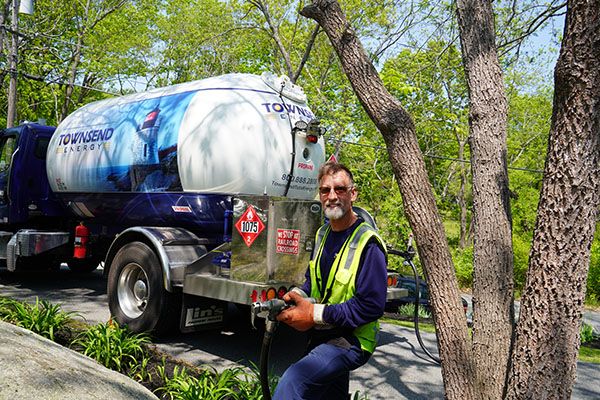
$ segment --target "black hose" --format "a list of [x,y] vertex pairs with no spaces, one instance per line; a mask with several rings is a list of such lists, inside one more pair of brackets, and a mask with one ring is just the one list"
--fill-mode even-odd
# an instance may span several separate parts
[[271,400],[271,395],[269,381],[269,374],[268,367],[270,352],[272,338],[277,324],[277,322],[269,321],[268,320],[264,335],[260,355],[260,362],[259,372],[260,378],[261,388],[263,395],[263,400]]
[[420,282],[417,270],[412,260],[415,254],[414,250],[412,247],[412,239],[409,239],[409,242],[407,251],[401,251],[391,248],[387,248],[388,254],[397,255],[403,257],[406,263],[411,266],[414,274],[415,286],[415,301],[414,303],[415,307],[413,319],[415,328],[415,334],[422,350],[437,364],[441,364],[441,360],[428,351],[424,344],[420,333],[418,311],[420,303]]
[[417,270],[412,260],[409,260],[409,264],[413,270],[415,282],[415,292],[416,290],[415,299],[414,322],[415,330],[415,334],[422,350],[437,364],[441,364],[441,360],[428,351],[423,342],[422,339],[419,328],[419,321],[418,310],[420,303],[420,282]]

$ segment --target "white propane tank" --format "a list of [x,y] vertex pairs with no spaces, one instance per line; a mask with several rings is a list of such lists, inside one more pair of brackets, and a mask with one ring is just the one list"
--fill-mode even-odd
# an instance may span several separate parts
[[299,121],[309,122],[315,117],[307,106],[304,92],[286,78],[272,75],[230,74],[91,103],[74,112],[59,125],[48,146],[47,171],[52,190],[58,193],[153,192],[192,192],[283,196],[291,169],[294,149],[293,174],[288,193],[289,198],[312,199],[316,192],[318,167],[325,161],[323,137],[316,143],[308,142],[305,132],[292,133],[292,128]]

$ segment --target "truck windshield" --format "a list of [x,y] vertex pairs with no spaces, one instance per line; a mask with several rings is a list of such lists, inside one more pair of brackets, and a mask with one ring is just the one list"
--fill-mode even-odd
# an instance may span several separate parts
[[0,172],[6,171],[10,166],[12,156],[15,149],[16,141],[16,136],[6,136],[1,138],[0,139]]

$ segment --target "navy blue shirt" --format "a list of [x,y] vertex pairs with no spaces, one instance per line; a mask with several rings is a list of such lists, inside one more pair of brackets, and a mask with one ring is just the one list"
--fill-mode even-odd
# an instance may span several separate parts
[[[339,304],[328,304],[323,313],[323,318],[325,322],[339,327],[354,328],[376,320],[383,315],[387,291],[387,265],[385,254],[376,242],[371,241],[366,247],[362,254],[355,286],[355,295],[347,301]],[[327,236],[324,245],[320,263],[322,280],[321,287],[324,292],[333,264],[336,255],[341,249],[344,243],[358,225],[364,221],[360,219],[347,229],[339,232],[331,230]],[[311,290],[310,273],[309,269],[306,274],[306,280],[301,289],[310,296]]]

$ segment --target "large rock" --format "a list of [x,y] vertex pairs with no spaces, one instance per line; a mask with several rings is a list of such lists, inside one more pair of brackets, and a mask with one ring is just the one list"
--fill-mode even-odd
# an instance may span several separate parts
[[158,399],[151,392],[136,382],[119,373],[108,369],[91,359],[22,328],[0,321],[0,399],[19,400],[43,399],[47,400],[118,399]]

